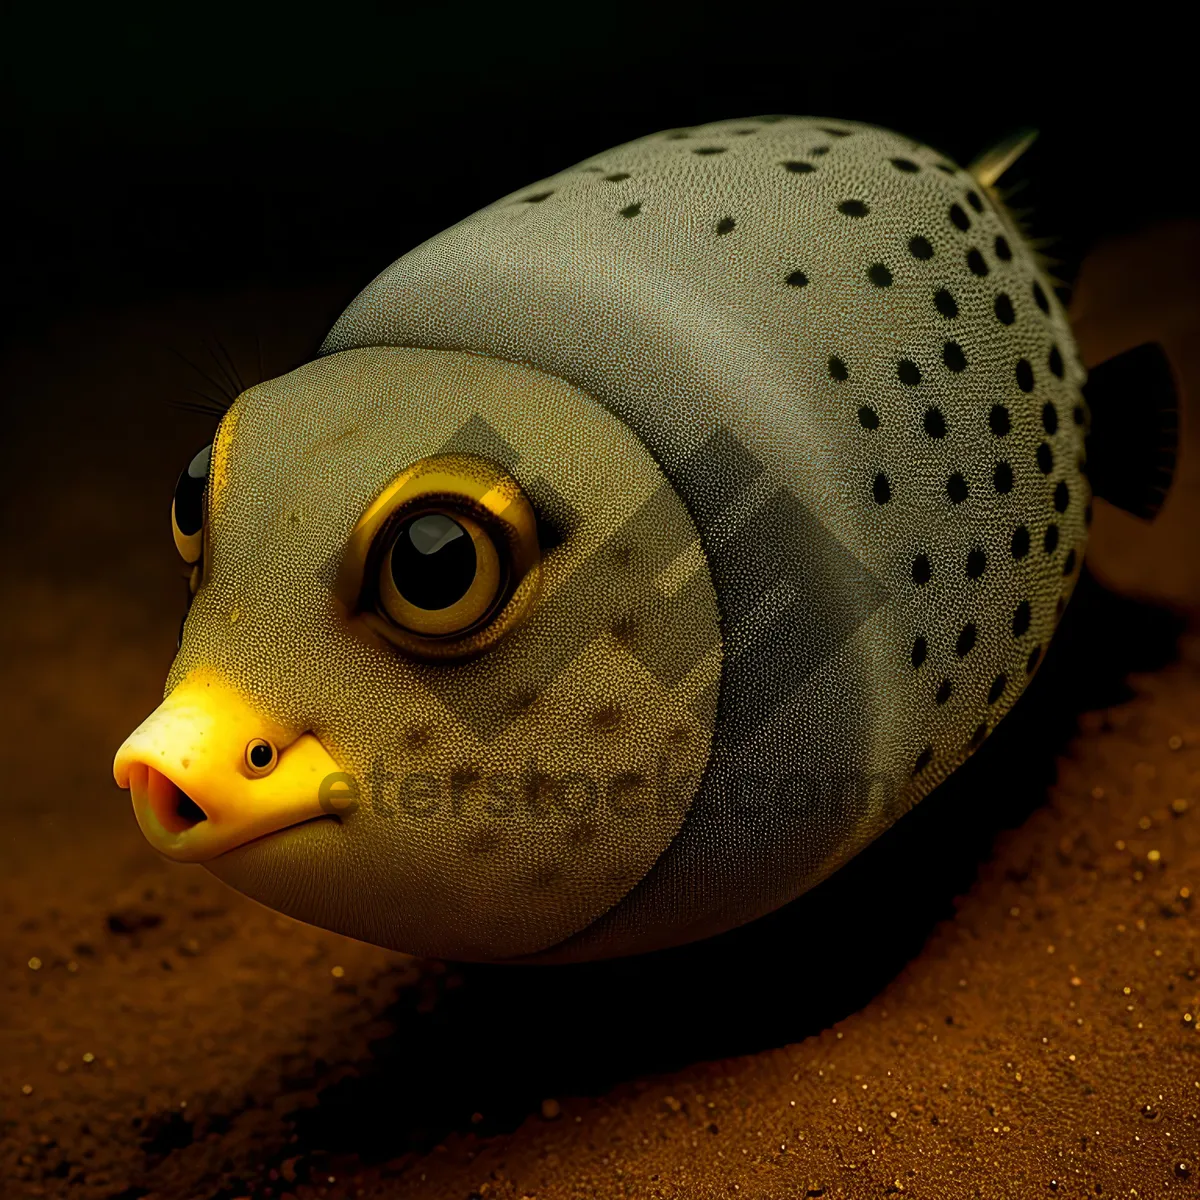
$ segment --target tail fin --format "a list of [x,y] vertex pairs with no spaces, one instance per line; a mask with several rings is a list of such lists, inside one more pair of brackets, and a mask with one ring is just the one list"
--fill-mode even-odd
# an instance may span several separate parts
[[1173,479],[1179,435],[1179,400],[1176,380],[1166,353],[1158,342],[1148,342],[1121,353],[1092,369],[1083,390],[1091,412],[1091,426],[1087,439],[1088,474],[1093,492],[1114,505],[1142,519],[1151,520],[1161,508]]
[[[1113,357],[1091,370],[1084,392],[1093,415],[1086,445],[1092,490],[1107,501],[1144,520],[1153,519],[1162,506],[1174,475],[1179,429],[1178,388],[1166,353],[1157,342],[1148,342]],[[1034,207],[1012,208],[1014,197],[1030,191],[1040,195],[1043,209],[1049,197],[1038,187],[1039,177],[1053,173],[1054,157],[1051,147],[1042,145],[1039,152],[1029,153],[1040,135],[1037,130],[1026,128],[1013,132],[979,155],[967,168],[998,209],[1031,248],[1039,267],[1062,298],[1078,267],[1067,237],[1034,237]],[[1049,257],[1044,251],[1053,246],[1070,261]]]

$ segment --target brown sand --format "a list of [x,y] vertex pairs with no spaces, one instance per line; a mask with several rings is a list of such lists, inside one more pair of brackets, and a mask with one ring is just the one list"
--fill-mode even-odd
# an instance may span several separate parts
[[[244,363],[254,356],[237,329],[265,332],[271,373],[302,355],[327,316],[329,296],[260,296],[160,305],[153,314],[79,318],[12,355],[4,375],[23,407],[9,438],[2,609],[4,798],[0,800],[0,1195],[111,1200],[260,1197],[489,1197],[659,1196],[868,1197],[1188,1196],[1200,1187],[1200,637],[1185,636],[1171,665],[1174,628],[1160,616],[1085,587],[1028,698],[960,775],[816,893],[746,931],[656,958],[567,969],[457,967],[402,958],[278,917],[223,887],[200,869],[168,865],[146,846],[108,772],[114,746],[155,702],[173,649],[183,592],[165,523],[174,475],[212,428],[202,418],[162,413],[159,396],[178,393],[187,374],[150,350],[167,339],[198,355],[195,329],[218,321]],[[1143,668],[1128,693],[1119,684],[1130,667]]]

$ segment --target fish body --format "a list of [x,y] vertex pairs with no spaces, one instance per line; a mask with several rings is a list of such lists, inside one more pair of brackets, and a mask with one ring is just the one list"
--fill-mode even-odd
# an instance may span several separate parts
[[[205,479],[196,591],[162,708],[121,747],[115,770],[151,840],[172,857],[199,859],[238,889],[299,918],[401,950],[468,959],[581,959],[647,951],[714,934],[768,912],[812,887],[915,804],[980,746],[1034,674],[1079,574],[1090,516],[1083,370],[1065,314],[1035,255],[991,188],[931,148],[874,125],[786,116],[729,121],[649,135],[509,195],[406,254],[365,288],[334,326],[314,363],[243,393],[222,420]],[[261,769],[235,759],[257,737],[275,757]],[[492,599],[460,630],[452,626],[480,587]],[[236,773],[236,799],[222,810],[223,771]],[[200,726],[220,753],[196,755]]]

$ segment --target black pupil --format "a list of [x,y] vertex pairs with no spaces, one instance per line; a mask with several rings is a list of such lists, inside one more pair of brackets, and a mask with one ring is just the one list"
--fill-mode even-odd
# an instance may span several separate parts
[[259,743],[252,746],[250,753],[251,764],[257,768],[264,768],[270,764],[272,757],[272,750],[270,746],[264,743]]
[[416,607],[427,610],[443,609],[455,603],[465,595],[474,580],[477,567],[477,556],[472,538],[460,524],[445,514],[433,513],[413,517],[401,527],[391,553],[391,571],[394,584],[401,596]]
[[210,464],[211,450],[211,444],[197,453],[179,477],[174,496],[174,508],[176,525],[185,536],[200,532],[203,518],[203,495]]

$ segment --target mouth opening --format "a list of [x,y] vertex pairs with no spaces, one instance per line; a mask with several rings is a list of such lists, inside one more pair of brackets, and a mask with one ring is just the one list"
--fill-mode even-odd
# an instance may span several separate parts
[[202,807],[163,773],[145,764],[134,764],[131,770],[131,785],[137,790],[133,775],[142,771],[146,772],[143,788],[148,806],[163,829],[172,834],[180,834],[207,820],[208,816]]
[[207,820],[207,815],[201,807],[185,793],[178,789],[180,794],[176,806],[176,814],[179,819],[186,823],[185,827],[188,828]]

